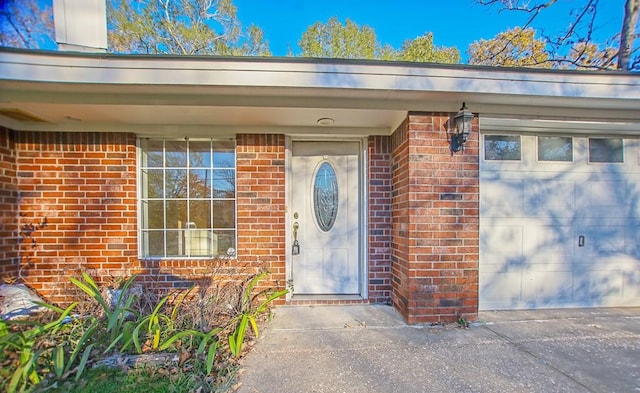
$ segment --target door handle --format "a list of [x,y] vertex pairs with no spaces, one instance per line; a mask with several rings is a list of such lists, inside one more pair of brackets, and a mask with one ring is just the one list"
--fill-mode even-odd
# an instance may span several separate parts
[[299,223],[294,221],[293,226],[293,233],[294,241],[292,247],[292,255],[299,255],[300,253],[300,247],[299,243],[297,239],[297,234],[299,227]]
[[578,247],[584,247],[585,243],[585,237],[584,235],[580,235],[578,238]]

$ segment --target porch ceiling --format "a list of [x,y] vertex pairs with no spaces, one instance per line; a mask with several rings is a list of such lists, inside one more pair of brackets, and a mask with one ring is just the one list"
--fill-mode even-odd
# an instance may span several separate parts
[[[577,129],[598,126],[626,132],[640,132],[640,78],[632,74],[606,73],[545,72],[378,62],[314,61],[295,59],[251,59],[108,56],[2,50],[0,61],[0,125],[19,130],[72,131],[128,131],[143,135],[205,136],[231,134],[238,132],[280,132],[292,134],[388,135],[402,122],[408,111],[430,111],[455,113],[464,100],[472,111],[481,114],[481,121],[490,128],[510,127],[523,121],[532,130],[546,127],[554,121],[570,119]],[[316,121],[326,117],[334,119],[334,125],[321,126]]]

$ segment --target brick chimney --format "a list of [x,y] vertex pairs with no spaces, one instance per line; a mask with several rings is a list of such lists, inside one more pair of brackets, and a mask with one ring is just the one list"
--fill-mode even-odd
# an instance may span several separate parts
[[55,30],[55,37],[59,50],[64,51],[85,52],[102,53],[107,51],[106,5],[105,0],[54,0],[53,3]]

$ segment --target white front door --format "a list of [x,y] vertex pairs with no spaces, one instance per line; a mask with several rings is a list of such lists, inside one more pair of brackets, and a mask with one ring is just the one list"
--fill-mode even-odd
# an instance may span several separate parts
[[292,236],[289,245],[291,249],[291,277],[295,295],[317,295],[360,294],[360,229],[359,142],[342,141],[338,142],[322,142],[294,141],[292,145],[291,172],[291,202],[289,210]]

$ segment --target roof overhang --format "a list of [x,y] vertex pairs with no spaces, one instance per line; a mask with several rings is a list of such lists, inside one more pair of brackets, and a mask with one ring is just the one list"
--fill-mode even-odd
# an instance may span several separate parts
[[[640,133],[640,77],[636,74],[620,72],[583,72],[513,69],[373,61],[315,60],[295,58],[244,58],[108,55],[10,50],[3,48],[0,52],[0,125],[17,130],[70,131],[127,131],[142,135],[205,136],[244,133],[263,133],[361,135],[390,135],[411,111],[456,113],[463,100],[474,113],[480,113],[483,128],[519,131],[546,130],[554,132],[571,122],[573,128],[628,133]],[[332,126],[318,125],[318,119],[328,117],[336,120]]]

